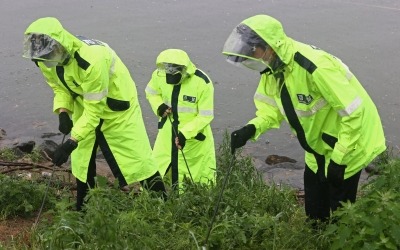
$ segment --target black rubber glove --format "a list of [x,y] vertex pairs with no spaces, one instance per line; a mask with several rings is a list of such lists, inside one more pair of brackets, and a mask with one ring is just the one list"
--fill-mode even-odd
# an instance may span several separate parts
[[231,153],[234,154],[236,149],[241,147],[245,145],[248,140],[255,134],[256,130],[255,126],[252,124],[248,124],[240,129],[235,131],[231,133]]
[[183,149],[186,143],[186,139],[184,135],[180,132],[178,134],[179,145],[181,146],[181,149]]
[[54,153],[54,155],[52,161],[56,166],[60,166],[68,160],[68,158],[74,149],[76,149],[78,145],[77,142],[74,141],[70,139],[68,139],[65,143],[59,146]]
[[163,103],[158,107],[157,112],[157,113],[160,117],[164,117],[163,116],[167,109],[171,108],[170,107],[164,103]]
[[66,135],[70,133],[73,126],[73,123],[69,116],[67,112],[61,112],[59,115],[59,131],[64,134]]
[[346,166],[344,165],[340,165],[331,160],[328,166],[327,174],[327,178],[330,183],[335,187],[339,187],[343,184],[345,171]]

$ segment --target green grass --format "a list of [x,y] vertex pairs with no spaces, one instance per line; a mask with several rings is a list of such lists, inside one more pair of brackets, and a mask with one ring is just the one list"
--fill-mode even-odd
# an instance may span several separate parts
[[139,195],[132,193],[127,194],[108,186],[104,178],[99,177],[96,188],[90,190],[84,213],[73,211],[74,201],[65,196],[57,200],[53,209],[48,211],[52,219],[41,222],[36,230],[32,231],[29,245],[14,240],[13,245],[15,249],[185,249],[346,249],[397,249],[400,245],[400,207],[399,203],[400,179],[400,160],[387,158],[378,166],[380,175],[376,176],[365,186],[361,188],[362,195],[355,204],[346,204],[333,215],[336,222],[315,230],[306,220],[303,206],[298,203],[294,190],[289,187],[265,184],[261,175],[254,167],[250,158],[239,156],[233,162],[233,170],[223,194],[207,244],[205,245],[206,236],[213,216],[214,209],[224,181],[231,166],[232,158],[230,152],[227,134],[217,153],[217,181],[210,186],[202,184],[193,184],[188,181],[183,184],[184,192],[179,194],[170,193],[168,201],[164,202],[155,193],[144,191]]
[[[31,216],[40,208],[46,189],[46,185],[38,183],[34,181],[25,180],[17,177],[8,176],[4,175],[0,175],[0,185],[1,189],[0,196],[0,219],[5,219],[16,216],[26,217]],[[51,192],[45,204],[48,209],[53,206],[55,202],[53,192]]]
[[71,210],[72,203],[60,203],[56,206],[52,223],[44,225],[36,234],[34,245],[41,249],[65,249],[69,248],[86,249],[200,249],[204,247],[208,249],[319,249],[326,248],[327,240],[319,233],[315,233],[307,223],[302,206],[298,205],[294,190],[276,185],[268,186],[254,167],[250,158],[240,156],[233,162],[234,166],[227,185],[224,191],[210,235],[207,246],[204,245],[218,196],[221,192],[222,185],[232,161],[229,146],[229,142],[226,138],[218,150],[217,182],[209,186],[201,184],[184,183],[184,192],[178,195],[174,193],[170,194],[169,199],[165,202],[152,193],[145,191],[138,196],[124,193],[98,182],[98,187],[90,191],[86,208],[84,213],[78,213]]
[[17,158],[14,152],[11,148],[4,148],[0,150],[0,160],[9,161],[13,161],[17,159]]

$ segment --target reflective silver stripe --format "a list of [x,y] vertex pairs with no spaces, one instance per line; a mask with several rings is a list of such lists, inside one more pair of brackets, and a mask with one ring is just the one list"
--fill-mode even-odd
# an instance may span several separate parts
[[164,103],[170,107],[172,107],[171,103],[169,101],[165,100],[164,99]]
[[346,77],[348,80],[352,80],[351,79],[353,76],[352,72],[348,69],[346,73]]
[[304,110],[300,110],[296,109],[296,113],[298,117],[306,117],[311,116],[318,112],[321,109],[327,104],[327,101],[324,99],[319,99],[316,104],[309,110],[305,111]]
[[[320,99],[311,109],[311,110],[306,111],[295,109],[296,115],[299,117],[306,117],[311,116],[318,112],[321,109],[327,104],[327,101],[324,99]],[[279,109],[282,115],[285,116],[286,116],[285,112],[283,108],[284,107],[279,107]]]
[[200,110],[199,113],[200,115],[205,116],[213,116],[213,110]]
[[108,91],[108,89],[104,89],[102,92],[96,93],[84,93],[83,96],[84,99],[90,101],[98,101],[102,100],[106,95],[107,97]]
[[273,106],[277,106],[277,105],[274,99],[265,95],[263,95],[259,93],[256,92],[254,96],[254,99],[262,102],[265,103],[269,104]]
[[358,97],[354,99],[353,102],[344,109],[343,110],[339,110],[338,113],[341,117],[348,116],[350,115],[361,105],[362,101],[360,97]]
[[347,80],[350,80],[353,76],[353,75],[348,66],[345,64],[339,59],[338,59],[342,64],[345,68],[346,70],[346,76]]
[[112,49],[112,59],[110,67],[109,74],[111,77],[115,72],[115,65],[116,55],[114,51]]
[[147,86],[145,90],[145,92],[152,95],[155,95],[160,94],[158,92],[149,86]]
[[197,113],[197,110],[195,108],[187,107],[178,107],[178,112],[183,113]]

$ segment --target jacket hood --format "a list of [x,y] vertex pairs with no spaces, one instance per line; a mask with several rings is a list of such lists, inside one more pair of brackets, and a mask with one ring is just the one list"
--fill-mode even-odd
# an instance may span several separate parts
[[282,25],[279,21],[272,17],[267,15],[258,15],[245,19],[242,23],[248,26],[262,38],[275,52],[284,63],[288,64],[292,57],[289,49],[291,38],[287,37],[283,29]]
[[186,68],[186,73],[190,75],[192,75],[195,73],[196,69],[195,65],[192,63],[188,55],[185,51],[178,49],[168,49],[163,51],[157,56],[156,63],[157,66],[163,63],[171,63],[185,66]]
[[61,24],[56,18],[52,17],[44,17],[46,18],[41,18],[35,21],[29,25],[24,34],[26,35],[34,33],[43,34],[47,35],[52,38],[58,42],[67,50],[70,55],[73,55],[75,51],[76,51],[82,46],[82,42],[77,38],[66,30],[65,30]]

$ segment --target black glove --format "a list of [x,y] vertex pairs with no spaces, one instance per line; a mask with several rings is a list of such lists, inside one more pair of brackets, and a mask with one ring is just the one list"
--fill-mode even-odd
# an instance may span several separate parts
[[235,131],[231,133],[231,153],[233,154],[235,153],[235,149],[239,148],[245,145],[248,140],[255,134],[256,130],[255,125],[251,124],[248,124],[240,129]]
[[160,117],[164,117],[163,116],[167,109],[171,108],[170,107],[164,103],[163,103],[158,107],[157,112],[157,113]]
[[346,166],[344,165],[340,165],[331,160],[328,166],[327,174],[327,178],[330,183],[335,187],[340,187],[343,183],[344,179],[344,175]]
[[66,135],[70,133],[73,126],[73,123],[69,116],[67,112],[61,112],[59,115],[59,131],[64,134]]
[[65,143],[59,146],[54,153],[52,161],[56,166],[60,166],[68,160],[68,158],[74,149],[76,149],[78,145],[77,142],[74,141],[70,139],[68,139]]
[[181,149],[183,149],[185,145],[186,141],[186,139],[184,135],[180,132],[178,134],[179,145],[181,146]]

